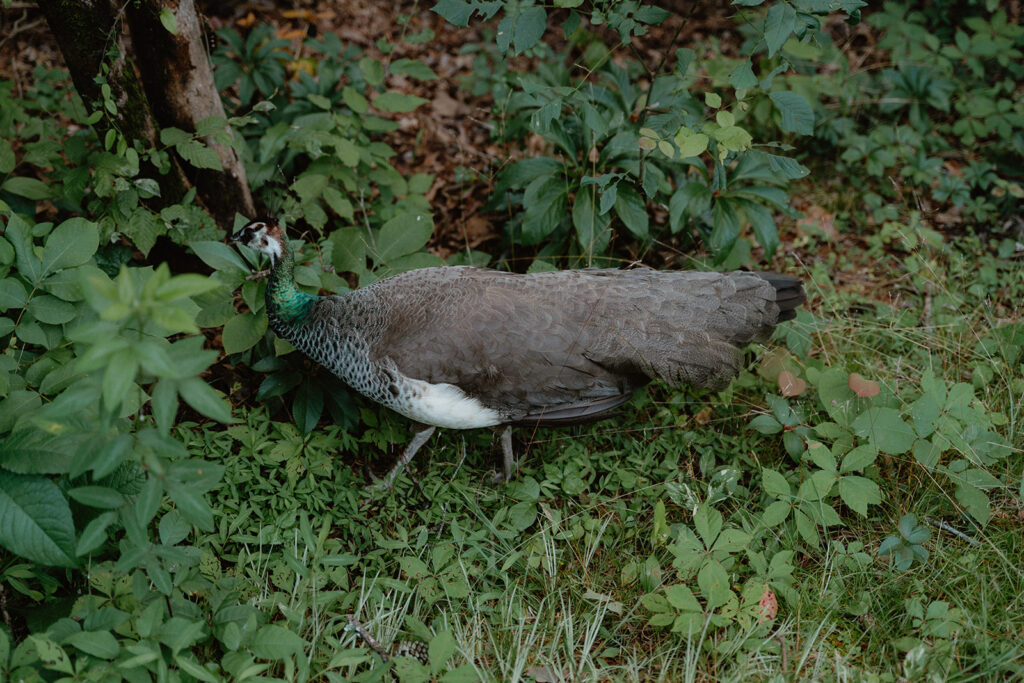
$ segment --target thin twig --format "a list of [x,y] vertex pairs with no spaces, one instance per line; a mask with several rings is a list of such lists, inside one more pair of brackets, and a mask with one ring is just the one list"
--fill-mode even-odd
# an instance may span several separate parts
[[982,544],[976,539],[958,530],[946,523],[940,520],[930,518],[926,518],[928,522],[940,530],[945,531],[976,547]]

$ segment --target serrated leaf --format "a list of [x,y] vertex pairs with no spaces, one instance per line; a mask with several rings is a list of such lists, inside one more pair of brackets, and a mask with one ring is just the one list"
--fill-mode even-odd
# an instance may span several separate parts
[[770,7],[765,18],[764,35],[770,58],[773,57],[786,41],[796,27],[797,19],[796,10],[787,2],[777,2]]
[[36,475],[20,475],[0,470],[0,544],[16,555],[42,565],[72,567],[77,564],[73,552],[75,541],[74,524],[68,503],[60,489],[49,479]]
[[844,476],[839,479],[839,494],[844,503],[859,514],[866,517],[868,505],[881,503],[881,494],[878,485],[874,482],[866,478],[858,476]]
[[778,109],[781,115],[780,127],[785,131],[805,135],[813,135],[814,121],[814,112],[809,103],[800,95],[794,92],[786,91],[770,93],[770,97]]

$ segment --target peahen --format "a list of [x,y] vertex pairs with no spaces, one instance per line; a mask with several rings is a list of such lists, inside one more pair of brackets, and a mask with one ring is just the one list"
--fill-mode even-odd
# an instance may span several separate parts
[[294,261],[283,229],[273,220],[253,220],[230,238],[270,256],[272,267],[265,296],[270,328],[361,394],[425,426],[419,430],[385,480],[388,486],[438,427],[461,429],[500,426],[506,482],[514,471],[511,425],[562,425],[591,421],[628,401],[632,393],[656,378],[675,385],[722,388],[740,371],[743,344],[768,337],[778,322],[793,318],[805,295],[799,278],[773,273],[589,269],[523,274],[471,267],[432,267],[399,274],[347,294],[317,297],[300,291],[293,278]]

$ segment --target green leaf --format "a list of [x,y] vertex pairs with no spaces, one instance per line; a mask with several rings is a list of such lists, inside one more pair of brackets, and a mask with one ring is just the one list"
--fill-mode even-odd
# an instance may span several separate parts
[[20,281],[12,277],[0,280],[0,311],[5,311],[12,308],[20,309],[24,307],[28,299],[28,293]]
[[34,296],[28,304],[27,309],[40,322],[56,325],[67,323],[76,317],[77,311],[75,306],[52,295]]
[[696,157],[703,153],[707,148],[709,141],[709,137],[702,133],[698,133],[683,125],[674,137],[674,142],[679,148],[681,158]]
[[82,631],[74,633],[64,638],[62,642],[100,659],[110,660],[116,657],[120,651],[120,646],[117,640],[109,631]]
[[14,170],[16,166],[16,157],[10,144],[7,140],[0,139],[0,174],[7,174]]
[[727,573],[720,563],[714,560],[709,560],[698,572],[697,581],[702,593],[706,597],[708,609],[713,609],[726,603],[732,596]]
[[322,414],[324,403],[323,392],[319,386],[309,381],[301,383],[296,393],[292,409],[293,417],[296,424],[305,435],[314,430]]
[[597,190],[595,186],[581,188],[577,195],[573,207],[572,214],[577,240],[584,254],[590,257],[601,254],[607,248],[611,235],[609,218],[596,214],[594,196]]
[[519,54],[533,47],[540,39],[546,28],[547,14],[544,7],[535,5],[524,9],[516,16],[513,32],[513,45],[515,54]]
[[248,273],[250,269],[238,253],[225,243],[214,241],[195,241],[188,245],[198,257],[207,265],[214,269],[228,272],[237,271]]
[[728,77],[729,83],[736,89],[749,89],[757,86],[758,81],[752,70],[751,63],[747,60],[736,67],[731,71]]
[[350,86],[345,86],[342,90],[342,98],[346,105],[355,113],[361,115],[366,113],[369,108],[369,103],[365,96]]
[[778,109],[781,115],[780,127],[785,131],[805,135],[813,135],[814,121],[814,113],[809,103],[799,94],[790,91],[770,92],[770,97]]
[[76,556],[81,556],[86,555],[98,549],[107,539],[107,528],[115,522],[118,518],[118,512],[106,512],[92,519],[86,526],[79,537],[75,551]]
[[41,260],[43,277],[60,269],[75,267],[89,262],[98,247],[99,237],[97,224],[77,217],[64,221],[51,232],[46,241]]
[[161,23],[166,30],[173,35],[178,35],[178,28],[176,16],[172,10],[168,8],[162,8],[159,13],[159,18]]
[[50,186],[46,183],[34,178],[20,177],[10,177],[0,185],[0,189],[30,200],[36,201],[49,198],[52,194]]
[[769,469],[764,469],[762,472],[762,481],[765,492],[774,497],[779,498],[788,498],[791,493],[790,485],[782,474],[776,471]]
[[433,221],[431,216],[418,213],[408,212],[399,215],[386,222],[381,228],[377,240],[377,256],[375,260],[380,264],[386,264],[389,260],[418,251],[428,242],[433,232]]
[[220,159],[216,151],[197,140],[190,139],[176,144],[175,149],[180,156],[187,162],[195,168],[222,171],[223,169]]
[[397,92],[386,92],[377,96],[373,101],[373,105],[379,110],[398,113],[403,113],[412,111],[428,101],[427,99],[413,95],[405,94]]
[[44,668],[69,674],[73,674],[74,670],[67,655],[59,645],[45,636],[37,635],[31,635],[26,639],[35,646],[37,655]]
[[722,529],[723,525],[722,515],[715,509],[706,504],[701,504],[694,513],[693,519],[695,529],[700,536],[706,548],[711,548]]
[[256,345],[266,332],[268,321],[265,313],[256,314],[250,313],[243,313],[234,317],[225,324],[222,335],[222,342],[226,353],[230,354],[239,353]]
[[111,510],[119,508],[125,503],[125,496],[114,489],[103,486],[82,486],[68,490],[68,494],[71,499],[88,506],[99,509],[109,509]]
[[436,634],[429,644],[428,649],[428,657],[431,669],[435,673],[443,670],[449,658],[454,654],[456,647],[456,642],[450,631],[445,630]]
[[770,259],[780,244],[777,227],[772,212],[762,205],[746,199],[741,198],[736,200],[742,208],[744,213],[751,224],[756,240],[764,249],[766,258]]
[[796,27],[797,19],[796,10],[787,2],[777,2],[770,7],[765,20],[764,35],[770,58],[773,57],[786,41]]
[[466,27],[474,11],[473,6],[464,0],[440,0],[430,9],[434,12],[438,14],[447,21],[457,27]]
[[857,436],[869,439],[880,451],[893,455],[905,453],[912,447],[916,439],[915,431],[901,418],[899,413],[896,409],[874,407],[867,410],[859,415],[853,422],[852,429]]
[[714,204],[712,213],[713,217],[713,229],[708,244],[716,258],[716,262],[721,262],[728,254],[739,235],[740,229],[739,219],[731,201],[720,197]]
[[331,233],[330,240],[333,246],[331,252],[331,262],[337,273],[351,272],[362,273],[367,269],[366,254],[366,242],[365,231],[361,228],[350,227],[339,229]]
[[615,206],[616,213],[625,226],[636,238],[643,239],[648,238],[649,226],[649,218],[644,200],[632,186],[625,183],[619,183]]
[[422,81],[436,80],[438,76],[431,68],[421,61],[412,59],[401,58],[393,61],[390,66],[391,73],[395,75],[407,75]]
[[156,300],[168,302],[195,296],[220,287],[222,283],[202,275],[187,273],[172,277],[157,288],[155,295]]
[[281,626],[272,624],[261,627],[253,637],[249,646],[254,656],[265,659],[281,660],[291,655],[301,655],[306,645],[306,641],[291,631]]
[[988,495],[983,491],[969,484],[961,484],[956,487],[955,495],[958,502],[963,505],[968,514],[978,522],[983,525],[987,523],[991,515],[990,502]]
[[204,531],[213,531],[213,512],[203,495],[191,485],[168,478],[165,482],[166,489],[177,509],[188,522]]
[[61,490],[49,479],[36,475],[19,475],[0,470],[0,544],[17,555],[42,565],[72,567],[77,564],[73,553],[74,541],[74,526],[70,508]]
[[881,494],[878,485],[874,482],[866,478],[858,476],[845,476],[840,478],[838,488],[840,497],[846,505],[861,515],[866,517],[868,505],[881,504]]
[[230,404],[204,381],[198,377],[191,377],[177,383],[177,389],[182,398],[193,408],[205,416],[223,423],[229,424],[234,422],[231,412]]
[[872,444],[864,444],[853,449],[846,454],[843,459],[840,471],[843,474],[854,471],[860,470],[873,464],[877,457],[878,449]]

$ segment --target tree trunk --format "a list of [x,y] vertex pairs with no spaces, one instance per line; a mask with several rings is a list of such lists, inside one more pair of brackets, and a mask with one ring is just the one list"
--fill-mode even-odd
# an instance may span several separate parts
[[[103,102],[105,94],[95,78],[104,73],[115,112],[106,111],[113,121],[101,120],[98,127],[114,127],[129,140],[139,140],[148,148],[161,148],[158,129],[172,127],[195,133],[197,123],[212,116],[226,117],[204,46],[201,26],[194,0],[131,0],[123,7],[131,33],[121,31],[120,18],[110,0],[37,0],[63,54],[77,91],[86,103]],[[195,185],[200,201],[222,227],[231,228],[236,210],[250,217],[256,213],[245,170],[238,152],[230,146],[230,132],[203,137],[203,141],[216,152],[224,171],[198,170],[180,161],[172,151],[170,172],[159,175],[154,167],[145,170],[160,183],[161,191],[158,206],[180,202],[190,186]],[[160,21],[161,10],[168,10],[175,16],[177,32],[173,35]]]
[[[214,82],[213,73],[205,47],[201,23],[194,0],[136,0],[127,4],[126,9],[136,60],[150,105],[160,127],[173,127],[190,132],[197,131],[197,122],[210,117],[225,118],[225,112]],[[229,143],[229,137],[209,135],[202,139],[219,157],[223,171],[189,168],[187,172],[204,204],[221,226],[231,227],[236,211],[250,217],[254,215],[255,209],[246,174],[240,155]],[[169,10],[176,19],[176,33],[171,33],[160,21],[161,10]]]
[[[159,147],[159,139],[149,104],[134,67],[122,44],[114,38],[120,34],[113,9],[108,0],[37,0],[61,51],[76,89],[87,106],[105,107],[104,94],[97,77],[107,59],[107,69],[103,79],[110,90],[109,99],[114,110],[106,109],[107,118],[101,119],[96,126],[102,131],[115,128],[130,141],[139,140],[147,147]],[[160,206],[180,202],[189,188],[181,167],[173,160],[169,172],[161,174],[151,165],[142,169],[159,181],[162,194],[156,203]]]

